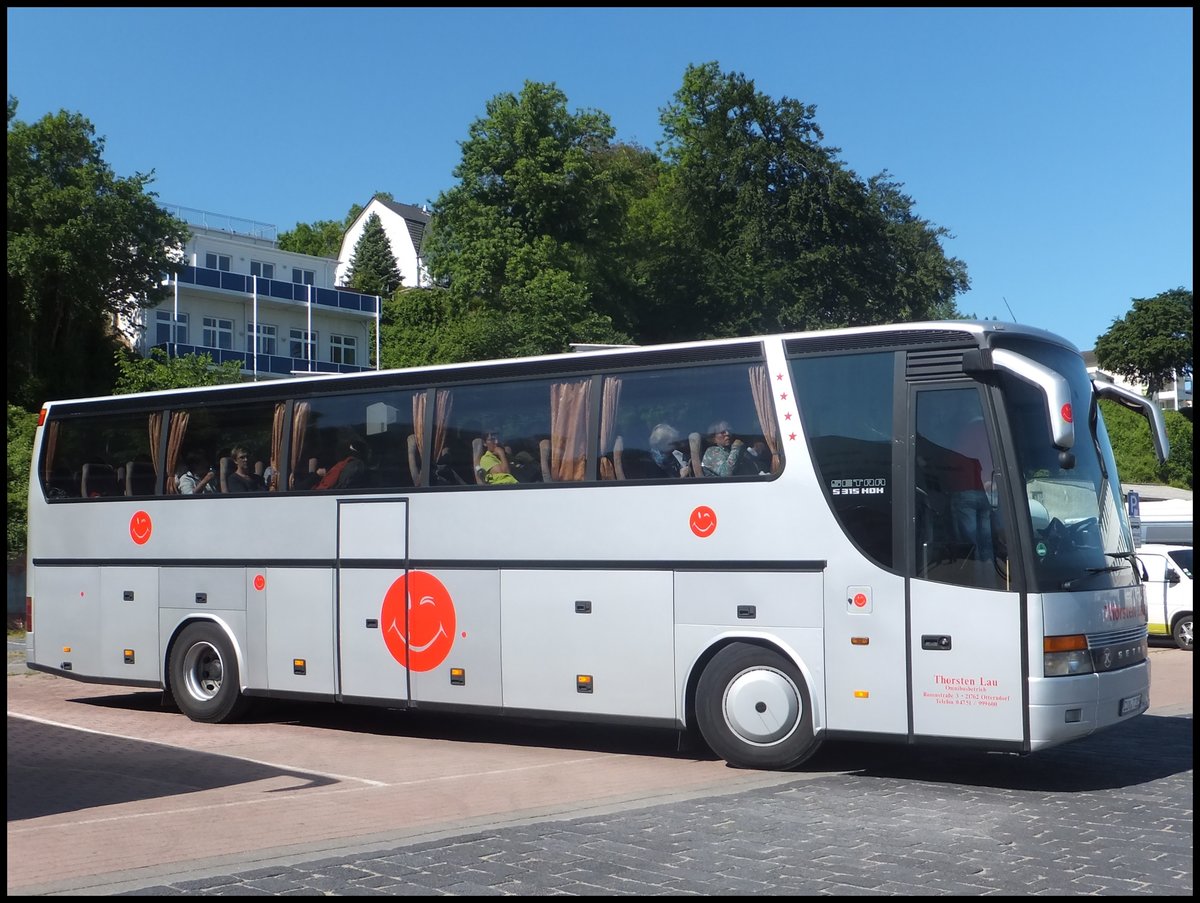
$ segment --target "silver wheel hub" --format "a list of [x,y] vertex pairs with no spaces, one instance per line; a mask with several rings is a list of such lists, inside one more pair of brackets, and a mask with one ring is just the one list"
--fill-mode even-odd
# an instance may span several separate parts
[[189,695],[198,700],[208,701],[214,698],[220,691],[223,673],[223,664],[219,651],[209,643],[204,642],[195,644],[188,649],[184,658],[183,669],[186,688]]
[[775,744],[789,737],[800,722],[803,713],[802,700],[798,688],[786,674],[774,669],[761,667],[746,670],[736,676],[727,686],[723,702],[724,718],[731,731],[745,742],[761,745]]

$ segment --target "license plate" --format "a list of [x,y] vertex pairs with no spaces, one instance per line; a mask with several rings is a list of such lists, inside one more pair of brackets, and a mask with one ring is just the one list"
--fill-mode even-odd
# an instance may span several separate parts
[[1123,716],[1141,709],[1142,699],[1141,694],[1137,694],[1121,699],[1119,705],[1119,715]]

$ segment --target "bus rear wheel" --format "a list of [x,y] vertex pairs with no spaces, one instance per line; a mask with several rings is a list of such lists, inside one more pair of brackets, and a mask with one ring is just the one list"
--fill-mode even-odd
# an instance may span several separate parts
[[169,664],[172,696],[181,712],[195,722],[220,723],[233,720],[245,711],[249,701],[241,693],[237,661],[231,642],[223,631],[212,622],[196,622],[185,628],[172,647]]
[[811,756],[819,745],[814,736],[810,693],[800,672],[793,662],[774,650],[746,643],[733,643],[719,651],[704,669],[697,686],[696,715],[701,734],[712,750],[735,767],[778,770],[794,768]]

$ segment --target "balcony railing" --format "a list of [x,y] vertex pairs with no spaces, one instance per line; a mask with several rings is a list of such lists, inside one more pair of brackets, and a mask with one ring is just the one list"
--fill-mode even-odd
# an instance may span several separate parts
[[244,371],[281,376],[290,376],[302,373],[356,373],[374,369],[368,366],[342,364],[325,361],[310,361],[300,358],[259,353],[256,361],[253,353],[178,343],[162,343],[152,347],[163,349],[169,357],[206,354],[218,365],[231,360],[238,361]]
[[[377,297],[341,289],[327,289],[293,282],[257,277],[258,297],[308,304],[310,290],[313,304],[324,308],[365,313],[376,316]],[[188,266],[178,276],[178,283],[218,289],[252,295],[256,277],[206,268]],[[168,277],[169,283],[174,277]]]

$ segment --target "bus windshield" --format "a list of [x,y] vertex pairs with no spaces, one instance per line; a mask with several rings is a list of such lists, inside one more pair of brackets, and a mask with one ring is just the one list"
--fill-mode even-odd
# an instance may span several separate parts
[[1045,398],[1037,388],[1009,374],[1001,374],[1005,401],[1032,528],[1033,548],[1029,550],[1037,592],[1055,592],[1127,586],[1137,582],[1132,560],[1133,540],[1123,506],[1116,465],[1109,440],[1082,358],[1064,347],[1017,340],[1005,346],[1062,374],[1070,385],[1076,440],[1069,454],[1061,454],[1052,444],[1047,422]]

